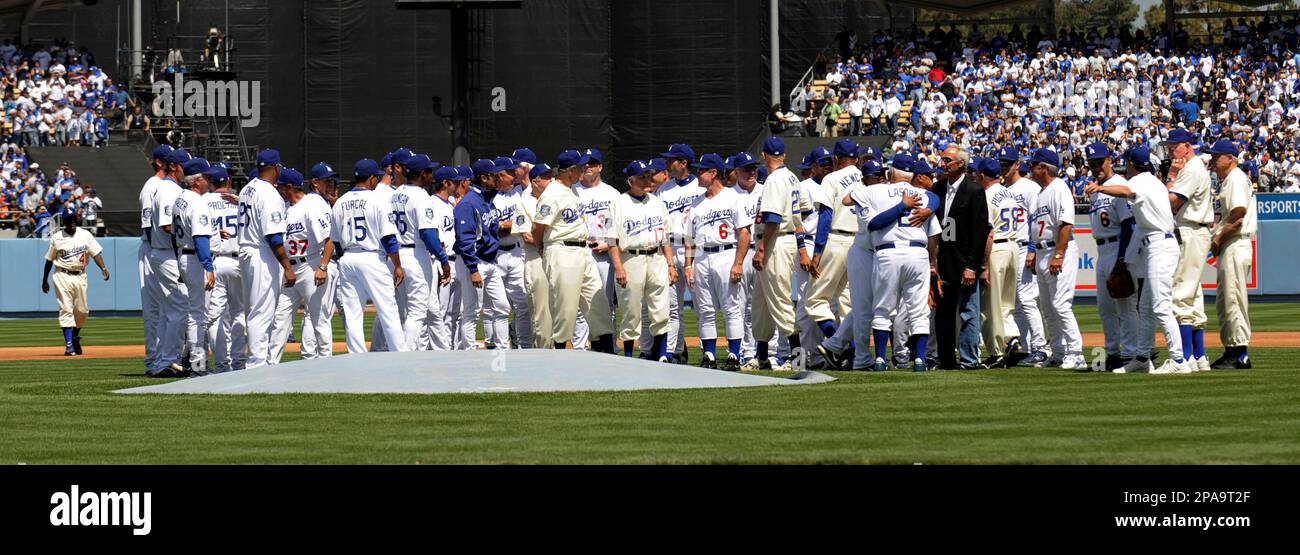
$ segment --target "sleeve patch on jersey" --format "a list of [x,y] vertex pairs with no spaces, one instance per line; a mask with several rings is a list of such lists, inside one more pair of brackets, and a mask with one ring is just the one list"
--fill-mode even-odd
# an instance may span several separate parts
[[276,212],[272,212],[271,217],[271,221],[276,224],[280,223],[284,218],[283,214],[277,210]]
[[521,214],[515,217],[515,225],[521,226],[525,224],[525,216]]
[[207,216],[201,214],[198,219],[199,225],[199,226],[204,227],[208,226],[209,221]]
[[431,208],[426,208],[425,213],[426,218],[431,219],[435,218],[434,217],[434,210]]
[[549,216],[552,212],[552,207],[549,205],[543,205],[538,208],[538,213],[540,217],[544,217]]

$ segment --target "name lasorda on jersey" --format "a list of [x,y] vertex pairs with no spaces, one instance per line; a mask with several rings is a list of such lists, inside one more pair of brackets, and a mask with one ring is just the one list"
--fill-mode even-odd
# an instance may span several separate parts
[[186,81],[183,74],[177,73],[172,83],[164,80],[154,81],[152,91],[155,96],[152,106],[153,115],[161,117],[221,117],[234,116],[241,119],[240,126],[246,128],[259,126],[261,116],[261,81],[232,80],[228,81],[208,80],[202,81],[192,80]]
[[132,534],[137,536],[148,535],[151,531],[151,492],[81,492],[78,484],[72,484],[67,492],[54,492],[50,498],[51,507],[49,518],[50,524],[55,527],[68,526],[132,526]]

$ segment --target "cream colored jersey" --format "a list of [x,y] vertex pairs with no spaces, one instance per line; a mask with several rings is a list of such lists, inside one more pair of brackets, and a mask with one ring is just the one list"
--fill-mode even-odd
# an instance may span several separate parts
[[[822,184],[810,178],[800,182],[800,194],[801,202],[805,200],[810,204],[814,206],[820,203],[825,204],[825,201],[821,200]],[[816,231],[818,224],[818,215],[816,209],[806,211],[802,218],[805,231]],[[756,192],[761,195],[760,184],[756,184]]]
[[[214,233],[210,240],[210,247],[213,254],[235,254],[238,250],[238,204],[227,201],[222,197],[222,193],[210,192],[202,196],[203,201],[207,206],[213,221]],[[230,239],[224,239],[221,235],[222,230],[230,234]]]
[[1222,181],[1216,201],[1216,207],[1220,214],[1220,221],[1227,218],[1234,209],[1245,208],[1246,212],[1242,222],[1242,227],[1240,231],[1242,235],[1254,234],[1258,230],[1255,193],[1248,176],[1239,168],[1234,168]]
[[786,167],[781,167],[771,173],[765,182],[760,203],[761,218],[769,214],[773,214],[782,218],[777,230],[780,233],[791,233],[801,226],[801,197],[798,177]]
[[201,195],[190,189],[185,189],[176,200],[173,207],[174,217],[172,223],[173,236],[179,248],[192,250],[197,249],[194,240],[194,236],[203,236],[212,237],[216,232],[214,228],[214,219]]
[[724,188],[712,197],[707,196],[691,213],[682,232],[688,243],[699,247],[733,245],[737,244],[738,234],[740,229],[752,226],[753,220],[744,216],[747,198],[739,195],[732,188]]
[[531,229],[537,207],[538,199],[529,194],[527,195],[522,195],[518,198],[513,214],[513,220],[511,234],[517,236],[521,236],[526,233],[531,233]]
[[1183,207],[1176,219],[1179,225],[1211,224],[1214,216],[1212,201],[1210,175],[1201,157],[1197,156],[1190,159],[1179,173],[1170,191],[1179,195],[1186,199]]
[[[1119,237],[1123,221],[1133,216],[1129,200],[1100,193],[1094,193],[1090,200],[1089,216],[1094,239],[1110,239]],[[1127,185],[1127,180],[1120,175],[1115,175],[1102,184],[1106,186],[1121,185]]]
[[668,235],[672,230],[666,206],[658,197],[647,193],[639,200],[628,193],[620,195],[610,211],[611,223],[604,238],[611,243],[617,242],[619,249],[631,249],[644,250],[661,248],[667,241]]
[[1128,184],[1133,196],[1130,203],[1139,236],[1154,232],[1172,233],[1176,227],[1168,194],[1168,189],[1154,176],[1147,172],[1139,174],[1128,180]]
[[102,247],[91,233],[83,229],[77,227],[70,236],[62,227],[51,235],[50,243],[45,258],[59,268],[71,271],[83,271],[87,265],[88,260],[102,252]]
[[1018,204],[1016,219],[1017,230],[1016,241],[1021,242],[1029,241],[1029,234],[1028,215],[1031,213],[1041,188],[1038,184],[1030,179],[1022,177],[1008,188]]
[[1073,196],[1062,179],[1056,178],[1047,187],[1042,189],[1036,198],[1035,207],[1031,219],[1031,240],[1036,243],[1056,240],[1061,226],[1066,224],[1073,225],[1074,221],[1074,209]]
[[581,212],[582,204],[581,200],[573,188],[558,181],[553,181],[545,190],[539,199],[534,222],[546,226],[542,240],[544,245],[564,241],[573,241],[586,242],[589,237],[589,231]]
[[1016,240],[1019,234],[1019,228],[1023,226],[1018,221],[1019,201],[1010,189],[1000,184],[994,184],[986,190],[986,200],[988,207],[989,219],[994,241]]
[[[822,195],[815,202],[832,210],[831,225],[831,230],[852,233],[856,233],[858,228],[857,216],[851,208],[843,204],[842,199],[863,182],[861,171],[855,166],[851,165],[828,174],[822,181],[821,185]],[[806,227],[804,231],[809,232],[815,231]]]

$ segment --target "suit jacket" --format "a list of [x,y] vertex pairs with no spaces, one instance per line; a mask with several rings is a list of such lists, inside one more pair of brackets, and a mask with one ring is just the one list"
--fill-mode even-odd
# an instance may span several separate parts
[[[973,269],[978,276],[984,263],[984,252],[990,228],[985,191],[972,175],[964,175],[954,183],[944,180],[937,182],[934,189],[940,200],[940,207],[936,214],[943,228],[938,256],[938,269],[941,279],[950,283],[959,283],[965,269]],[[949,188],[958,187],[952,201],[953,207],[948,211],[947,198]]]

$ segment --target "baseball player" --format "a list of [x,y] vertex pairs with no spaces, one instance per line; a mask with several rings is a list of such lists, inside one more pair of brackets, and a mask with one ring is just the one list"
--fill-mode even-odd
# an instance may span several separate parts
[[[535,154],[529,149],[521,148],[512,153],[532,161],[521,162],[512,157],[499,157],[494,161],[507,173],[498,175],[504,182],[491,202],[498,218],[499,242],[496,264],[505,294],[492,311],[493,324],[489,329],[507,328],[507,336],[494,340],[508,347],[513,339],[518,348],[534,348],[534,335],[524,274],[525,256],[520,240],[513,232],[515,213],[521,198],[531,192],[526,165],[530,166],[536,162]],[[512,326],[510,320],[511,310],[516,314]]]
[[158,183],[152,199],[152,226],[150,236],[152,249],[149,256],[150,271],[154,277],[151,284],[155,287],[153,294],[158,300],[161,312],[157,329],[158,343],[155,365],[148,373],[154,377],[174,377],[185,373],[179,363],[184,320],[186,316],[187,292],[182,281],[172,234],[173,210],[175,202],[181,192],[178,182],[183,179],[183,164],[190,160],[189,154],[183,150],[175,150],[168,154],[166,177]]
[[462,300],[461,281],[458,272],[457,256],[453,250],[456,237],[455,228],[454,199],[462,198],[469,189],[469,178],[473,174],[468,168],[445,166],[436,170],[429,208],[433,210],[432,220],[437,230],[437,238],[446,256],[448,274],[445,282],[439,280],[436,295],[436,302],[431,301],[430,306],[434,311],[430,318],[426,341],[421,342],[431,350],[466,350],[471,348],[471,343],[466,343],[460,331],[460,319],[462,311]]
[[239,248],[236,235],[238,230],[238,199],[229,192],[230,181],[228,169],[221,163],[212,165],[204,174],[214,189],[203,196],[203,201],[207,206],[213,222],[214,233],[209,242],[209,248],[213,257],[214,285],[208,296],[207,313],[208,344],[213,356],[213,362],[209,372],[217,373],[243,369],[245,365],[246,333],[242,289],[242,277],[239,270]]
[[[414,154],[409,148],[401,147],[384,156],[381,162],[381,168],[384,173],[380,180],[372,190],[384,199],[381,203],[389,207],[390,213],[389,217],[396,227],[397,211],[392,205],[392,196],[405,180],[404,166]],[[403,334],[403,341],[391,340],[385,335],[383,327],[377,320],[372,323],[372,338],[370,347],[371,351],[393,351],[392,345],[405,342]],[[404,291],[400,290],[395,292],[398,302],[398,308],[399,320],[404,322],[406,317],[405,310]],[[410,269],[404,267],[404,272]]]
[[[403,183],[396,189],[391,198],[397,235],[405,278],[396,296],[399,306],[399,313],[403,315],[405,350],[416,350],[421,347],[420,340],[428,329],[434,286],[449,278],[450,272],[442,246],[436,235],[440,223],[434,220],[435,214],[426,188],[432,180],[432,175],[435,165],[426,155],[418,154],[406,158],[401,166],[404,173]],[[440,267],[435,272],[433,261],[436,256]]]
[[1083,344],[1072,309],[1072,304],[1078,268],[1078,250],[1072,239],[1074,212],[1073,197],[1068,188],[1059,177],[1060,163],[1056,152],[1046,148],[1038,148],[1030,158],[1034,181],[1042,188],[1037,197],[1030,218],[1031,243],[1025,265],[1037,274],[1040,295],[1048,304],[1044,311],[1048,332],[1052,342],[1051,350],[1052,358],[1041,366],[1059,366],[1066,369],[1082,369],[1088,367],[1082,355]]
[[[800,176],[804,178],[800,183],[800,196],[815,206],[820,195],[823,178],[833,170],[833,157],[830,151],[823,147],[816,147],[808,153],[798,168],[805,173]],[[800,331],[804,344],[820,345],[825,338],[820,329],[809,316],[807,309],[808,287],[812,280],[811,275],[800,266],[795,273],[795,286],[799,297],[796,303],[796,324]],[[742,353],[749,358],[753,356],[753,341],[751,329],[750,303],[746,302],[746,340],[742,347]],[[811,210],[802,214],[803,224],[809,229],[819,229],[818,210]],[[826,363],[818,349],[809,352],[809,364],[815,367],[823,367]],[[811,245],[805,244],[803,256],[813,257],[813,249]],[[752,279],[748,279],[747,300],[752,292]],[[752,275],[752,267],[747,266],[747,272]],[[757,195],[753,208],[757,210]],[[841,312],[841,320],[846,316]]]
[[726,329],[729,356],[723,368],[736,371],[740,366],[740,346],[744,335],[743,318],[744,295],[742,282],[753,217],[745,219],[744,198],[723,183],[724,161],[718,154],[704,154],[695,165],[701,185],[705,187],[705,199],[691,210],[682,231],[686,246],[686,279],[692,291],[697,315],[697,325],[703,353],[702,367],[717,368],[716,350],[717,336],[715,310],[722,311]]
[[825,337],[834,336],[837,327],[835,315],[831,305],[833,300],[837,302],[848,286],[847,259],[858,231],[857,218],[850,207],[841,202],[856,185],[862,182],[862,173],[858,167],[858,145],[849,139],[841,139],[834,144],[834,171],[824,177],[821,183],[822,194],[814,201],[817,206],[817,224],[812,257],[812,279],[809,284],[805,304],[806,311]]
[[1246,287],[1251,272],[1252,258],[1251,239],[1257,230],[1257,213],[1254,191],[1249,178],[1238,166],[1239,149],[1231,140],[1219,140],[1205,151],[1213,156],[1211,164],[1220,184],[1216,202],[1220,215],[1216,231],[1211,243],[1211,253],[1217,257],[1217,289],[1216,301],[1220,333],[1225,352],[1211,367],[1215,369],[1250,369],[1251,363],[1247,352],[1251,336]]
[[[339,262],[338,286],[348,353],[360,353],[368,351],[364,336],[364,306],[367,301],[373,303],[376,312],[375,319],[388,338],[404,338],[402,322],[398,314],[395,288],[401,287],[404,278],[395,223],[391,217],[391,198],[373,190],[383,172],[373,159],[361,159],[354,165],[354,187],[336,201],[332,212],[331,238],[335,249],[343,252]],[[395,350],[405,350],[405,342],[395,342]]]
[[[893,184],[853,188],[840,202],[845,206],[855,205],[860,231],[864,226],[870,233],[858,233],[854,248],[855,254],[850,273],[871,276],[870,295],[859,295],[856,290],[851,297],[856,304],[851,312],[854,318],[855,342],[862,347],[853,363],[855,368],[883,371],[888,370],[886,347],[892,335],[897,311],[905,314],[904,322],[909,331],[910,351],[916,354],[911,366],[914,372],[926,372],[927,365],[923,355],[928,349],[929,321],[929,277],[935,272],[939,240],[942,229],[932,211],[940,202],[935,194],[912,185],[897,182]],[[930,208],[930,213],[920,225],[912,225],[912,210],[919,206]],[[903,169],[928,175],[934,169],[905,164]],[[865,171],[876,175],[883,169],[872,160]],[[874,361],[867,366],[872,357],[865,348],[869,341],[874,344]],[[867,297],[869,304],[863,305],[858,296]],[[874,259],[867,255],[869,250],[874,250]]]
[[286,227],[283,199],[274,185],[281,172],[280,153],[273,149],[265,149],[257,155],[257,168],[258,176],[241,189],[239,197],[239,223],[240,271],[243,276],[243,286],[249,354],[245,366],[250,369],[270,364],[272,354],[271,334],[281,287],[292,288],[296,283],[296,275],[291,267],[284,243]]
[[[1105,284],[1120,258],[1121,248],[1126,248],[1129,241],[1120,241],[1124,233],[1131,239],[1132,230],[1124,230],[1124,226],[1132,226],[1132,212],[1127,198],[1095,193],[1091,195],[1089,211],[1092,231],[1097,247],[1098,257],[1095,265],[1098,312],[1102,322],[1107,356],[1104,364],[1093,366],[1098,370],[1113,371],[1139,354],[1136,349],[1137,321],[1136,302],[1133,297],[1118,299],[1112,298]],[[1085,157],[1096,183],[1106,186],[1127,184],[1127,180],[1113,171],[1112,153],[1104,143],[1094,142],[1085,149]]]
[[[602,284],[605,300],[611,305],[607,312],[612,318],[617,297],[612,277],[612,267],[608,252],[609,246],[605,239],[608,233],[610,214],[610,209],[620,196],[617,190],[602,181],[600,176],[603,169],[603,159],[599,149],[589,148],[582,151],[590,160],[587,164],[579,186],[574,190],[582,200],[582,215],[589,229],[589,244]],[[576,349],[583,349],[588,342],[588,324],[585,320],[585,316],[580,315],[575,330],[573,343]],[[614,341],[612,336],[608,337],[597,336],[590,340],[594,350],[610,353],[614,353]],[[612,329],[612,321],[610,326],[602,326],[602,329]]]
[[[1048,357],[1045,351],[1047,343],[1042,320],[1042,314],[1038,307],[1038,294],[1037,276],[1025,262],[1027,258],[1029,242],[1028,216],[1042,187],[1021,173],[1020,155],[1013,147],[1003,147],[998,152],[998,160],[1003,170],[1003,181],[1017,202],[1016,218],[1017,266],[1019,274],[1016,289],[1015,321],[1021,335],[1015,349],[1008,348],[1008,352],[1014,354],[1006,363],[1013,364],[1020,362],[1034,364],[1046,362]],[[1022,349],[1027,356],[1019,361],[1014,353]]]
[[668,302],[667,289],[676,278],[675,271],[668,263],[672,256],[668,238],[671,222],[666,207],[659,198],[649,194],[653,187],[650,175],[653,171],[646,162],[632,161],[624,171],[630,189],[612,205],[606,239],[610,246],[609,255],[619,296],[617,304],[623,308],[618,336],[623,343],[625,356],[633,357],[635,341],[641,329],[642,305],[646,305],[650,320],[654,356],[661,362],[667,362]]
[[508,185],[505,179],[498,179],[497,174],[507,175],[510,169],[500,168],[493,159],[479,159],[474,162],[472,168],[475,180],[467,193],[456,205],[453,211],[456,222],[456,240],[454,250],[458,257],[457,274],[461,282],[462,308],[459,332],[464,346],[476,347],[476,324],[481,311],[484,315],[484,333],[487,348],[509,348],[509,332],[505,320],[492,318],[494,307],[506,302],[504,286],[495,264],[498,251],[499,223],[492,201],[500,187]]
[[51,235],[49,247],[46,252],[41,285],[42,293],[49,293],[49,275],[52,268],[58,268],[54,278],[55,293],[59,306],[59,321],[65,342],[65,356],[83,355],[80,332],[89,314],[87,291],[88,285],[85,272],[87,257],[92,258],[100,269],[104,280],[108,280],[110,275],[101,256],[102,248],[92,233],[78,227],[76,212],[66,211],[61,216],[63,227]]
[[137,264],[140,277],[142,316],[143,322],[146,354],[144,361],[146,372],[152,373],[157,364],[159,337],[157,329],[161,316],[161,299],[156,295],[160,287],[152,273],[149,257],[152,251],[152,239],[153,197],[159,183],[167,177],[169,156],[174,148],[166,144],[155,147],[151,157],[151,163],[154,173],[143,185],[138,196],[141,218],[141,242],[137,254]]
[[216,234],[213,224],[213,217],[202,197],[208,190],[209,184],[203,173],[211,168],[207,161],[200,157],[184,163],[184,188],[174,203],[173,210],[172,234],[179,250],[178,266],[186,289],[185,314],[186,343],[188,347],[190,372],[199,375],[207,374],[207,314],[206,293],[212,289],[215,283],[214,269],[209,240]]
[[575,150],[566,150],[558,156],[556,167],[558,171],[556,179],[549,184],[539,198],[531,233],[543,255],[549,287],[550,310],[553,328],[552,340],[555,348],[562,349],[573,336],[578,314],[586,314],[591,335],[601,337],[613,334],[606,323],[612,321],[608,313],[609,305],[597,296],[602,292],[602,284],[588,246],[589,229],[581,214],[582,203],[575,189],[591,158]]
[[1179,323],[1183,351],[1199,370],[1210,370],[1210,365],[1204,351],[1204,327],[1207,321],[1200,279],[1210,246],[1210,226],[1213,222],[1213,202],[1209,172],[1203,160],[1197,155],[1192,145],[1196,140],[1195,136],[1184,128],[1171,130],[1166,140],[1172,156],[1167,185],[1178,225],[1181,253],[1173,285],[1175,310]]
[[[1133,277],[1145,276],[1139,296],[1139,325],[1135,349],[1138,354],[1114,373],[1153,373],[1166,374],[1191,372],[1185,360],[1181,342],[1177,340],[1179,330],[1172,303],[1172,286],[1178,263],[1179,251],[1175,233],[1176,226],[1168,190],[1154,175],[1148,148],[1143,145],[1138,145],[1126,151],[1127,183],[1118,185],[1101,185],[1093,182],[1084,189],[1086,194],[1099,193],[1130,200],[1140,265],[1134,268]],[[1170,356],[1159,369],[1153,369],[1148,356],[1152,350],[1157,323],[1164,333]],[[1125,244],[1122,254],[1127,256],[1133,247]],[[1115,265],[1125,264],[1122,258]]]
[[279,363],[292,328],[294,316],[300,307],[305,307],[303,319],[303,340],[300,346],[301,359],[310,359],[332,356],[332,331],[328,305],[333,303],[334,294],[329,273],[329,262],[333,255],[334,245],[330,240],[333,224],[332,209],[321,196],[304,194],[304,178],[295,168],[284,168],[277,180],[277,188],[287,203],[285,248],[295,279],[295,286],[282,289],[278,298],[271,344],[271,362]]
[[1013,316],[1019,267],[1016,253],[1017,215],[1020,205],[1010,190],[1001,183],[1002,169],[998,161],[991,158],[979,158],[970,166],[984,188],[988,209],[991,231],[982,279],[985,285],[981,289],[981,303],[984,344],[989,355],[984,364],[991,368],[1009,367],[1018,343],[1019,331]]
[[802,238],[795,235],[803,231],[799,209],[800,201],[799,180],[784,164],[786,151],[784,141],[778,137],[770,137],[764,141],[763,160],[769,174],[764,184],[760,205],[762,228],[762,237],[756,241],[756,251],[752,259],[752,265],[757,272],[754,297],[753,332],[756,339],[756,359],[758,369],[771,369],[772,365],[768,359],[770,338],[774,332],[788,338],[794,368],[804,368],[806,360],[794,324],[794,310],[790,288],[798,249],[802,248]]
[[514,220],[510,232],[522,242],[525,260],[524,269],[525,288],[528,293],[528,313],[531,317],[533,337],[527,338],[535,348],[552,348],[553,344],[551,339],[553,329],[549,304],[549,287],[543,257],[532,234],[532,225],[536,212],[538,199],[555,177],[555,173],[548,164],[543,163],[532,166],[528,171],[530,186],[524,194],[520,195],[514,213]]
[[[332,205],[338,199],[337,172],[328,164],[322,162],[313,166],[310,171],[311,179],[305,186],[308,191],[304,197],[307,201],[324,209],[325,217],[330,219],[332,227]],[[321,304],[321,317],[327,322],[332,322],[337,304],[338,256],[342,253],[334,252],[332,258],[321,260],[326,272],[326,281],[317,287],[324,287],[326,292]],[[313,326],[305,325],[301,328],[302,334],[300,345],[301,353],[315,353],[319,356],[332,356],[332,324],[330,328],[330,338],[317,338]],[[327,234],[326,242],[331,243]],[[294,333],[291,328],[288,333]],[[313,270],[313,283],[315,278]]]
[[[752,329],[752,303],[755,280],[757,273],[752,264],[752,258],[755,251],[755,239],[752,228],[759,220],[760,207],[763,185],[757,181],[758,160],[746,151],[735,155],[737,182],[733,189],[739,197],[738,208],[742,222],[747,222],[749,226],[749,239],[742,263],[741,289],[742,293],[742,309],[744,335],[740,344],[739,361],[748,362],[755,359],[757,348]],[[806,275],[801,266],[798,271]],[[756,360],[750,366],[757,366]],[[778,336],[774,334],[769,341]],[[813,214],[811,209],[806,213]],[[806,253],[800,256],[811,256]]]
[[[657,193],[668,209],[670,215],[674,220],[671,228],[675,230],[684,229],[685,222],[691,210],[703,200],[704,191],[696,177],[690,173],[690,166],[696,159],[694,150],[687,144],[672,144],[666,152],[659,154],[667,161],[669,180],[661,186]],[[684,364],[688,358],[685,341],[685,331],[683,318],[687,285],[685,279],[679,279],[673,286],[670,301],[668,349],[672,360]],[[685,250],[684,238],[674,233],[669,237],[674,253],[674,265],[678,276],[685,276]]]
[[[659,198],[658,191],[666,187],[670,180],[668,172],[668,162],[662,158],[653,158],[646,162],[648,171],[645,175],[650,182],[649,192]],[[646,360],[658,360],[653,348],[654,342],[650,327],[652,319],[649,309],[649,303],[643,302],[641,308],[641,333],[638,343],[641,347],[639,358]],[[668,308],[674,285],[670,283],[662,293],[666,299],[662,302],[665,312],[666,319],[671,312]],[[672,258],[666,260],[675,273],[676,268]],[[677,281],[685,280],[683,276],[678,276]],[[674,358],[670,352],[668,356],[670,360]],[[671,321],[669,321],[669,328],[671,331]],[[668,243],[671,247],[671,238]],[[670,238],[673,233],[669,232]]]

